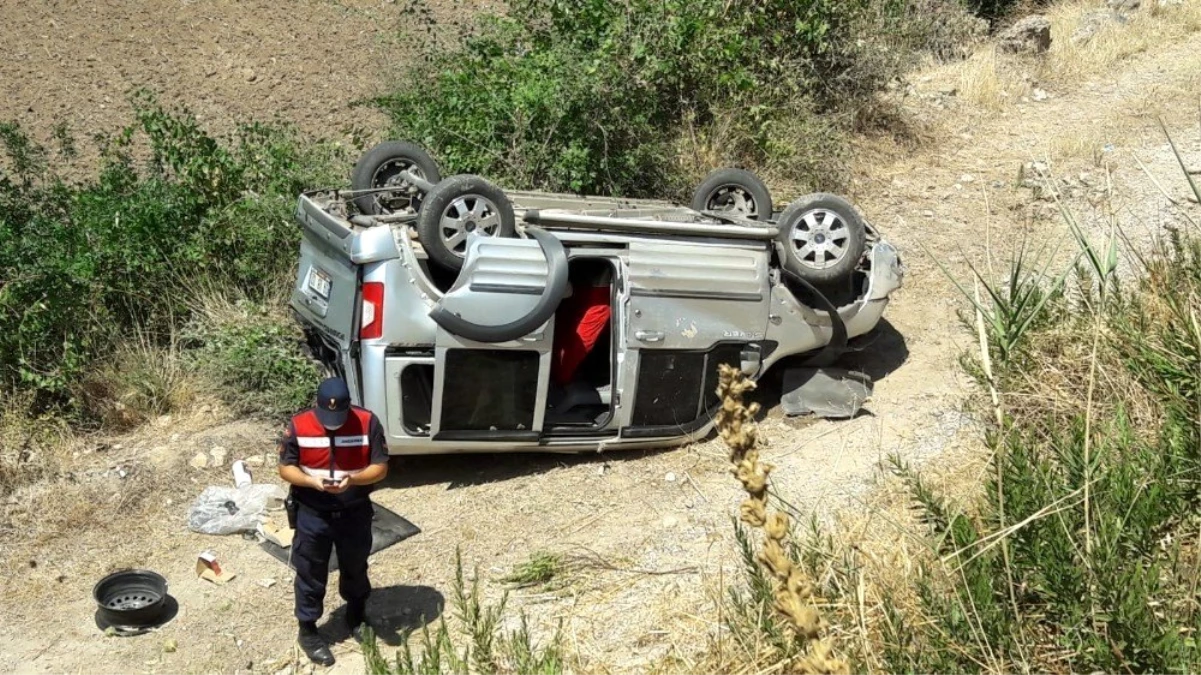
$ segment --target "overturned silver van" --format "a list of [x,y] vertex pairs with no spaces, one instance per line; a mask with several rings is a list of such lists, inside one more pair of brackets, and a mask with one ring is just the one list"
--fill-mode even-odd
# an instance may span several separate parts
[[[735,169],[717,169],[698,188],[691,203],[507,191],[475,175],[443,177],[423,149],[406,142],[386,142],[368,151],[355,167],[350,190],[319,190],[300,195],[295,215],[303,231],[297,280],[290,302],[314,356],[349,383],[354,402],[375,412],[385,425],[390,454],[508,451],[571,452],[680,445],[708,434],[716,408],[717,364],[732,364],[756,379],[785,357],[810,353],[832,355],[875,327],[904,274],[898,254],[843,198],[825,194],[806,195],[777,212],[765,185],[751,173]],[[592,304],[582,313],[570,303],[587,296]]]

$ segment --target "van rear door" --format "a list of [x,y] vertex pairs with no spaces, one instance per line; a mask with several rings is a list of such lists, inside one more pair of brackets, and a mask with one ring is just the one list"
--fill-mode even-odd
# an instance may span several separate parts
[[351,261],[351,252],[355,233],[344,224],[323,210],[307,196],[301,196],[295,215],[302,231],[298,272],[290,304],[302,323],[312,328],[320,337],[322,343],[337,354],[335,369],[347,382],[353,397],[358,401],[358,377],[351,358],[356,339],[360,289],[359,266]]

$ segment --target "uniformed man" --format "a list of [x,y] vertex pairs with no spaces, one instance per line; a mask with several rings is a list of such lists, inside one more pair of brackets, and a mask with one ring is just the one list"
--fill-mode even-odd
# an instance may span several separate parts
[[382,424],[371,411],[351,405],[347,384],[340,378],[329,378],[320,383],[315,406],[293,417],[280,445],[279,476],[292,485],[291,498],[295,504],[295,532],[292,545],[292,559],[295,570],[295,615],[299,623],[299,644],[311,661],[327,667],[336,660],[315,626],[322,614],[332,548],[336,550],[340,569],[339,593],[347,604],[346,618],[351,635],[361,643],[366,601],[370,592],[367,563],[372,543],[371,525],[373,509],[369,496],[375,484],[387,475],[387,452]]

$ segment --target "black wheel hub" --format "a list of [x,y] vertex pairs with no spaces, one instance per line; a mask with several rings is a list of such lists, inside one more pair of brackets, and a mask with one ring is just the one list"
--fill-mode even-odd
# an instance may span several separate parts
[[119,632],[136,633],[166,622],[173,616],[174,601],[167,593],[167,583],[164,577],[150,570],[129,569],[112,573],[99,581],[93,589],[93,596],[98,606],[96,619],[98,625],[104,629],[113,628]]

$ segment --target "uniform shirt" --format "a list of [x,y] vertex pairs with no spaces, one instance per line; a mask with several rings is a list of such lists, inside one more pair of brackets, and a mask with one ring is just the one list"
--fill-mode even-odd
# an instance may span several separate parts
[[[292,486],[292,491],[297,502],[316,510],[325,511],[344,509],[365,503],[376,485],[350,485],[343,493],[335,494],[320,491],[315,488]],[[369,465],[388,462],[388,456],[384,431],[378,417],[371,412],[367,435],[370,450]],[[300,448],[294,418],[289,423],[281,442],[280,465],[300,466]],[[331,444],[331,452],[337,452],[336,444]]]

